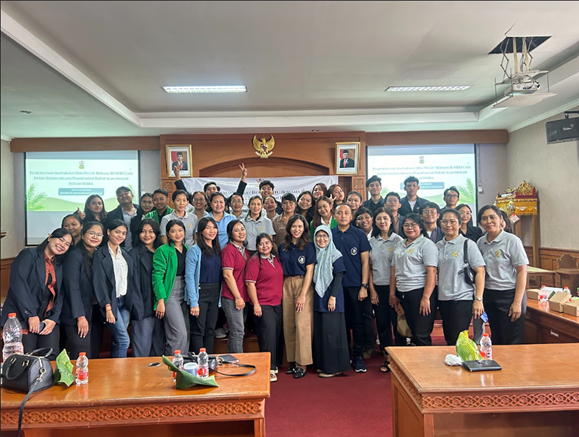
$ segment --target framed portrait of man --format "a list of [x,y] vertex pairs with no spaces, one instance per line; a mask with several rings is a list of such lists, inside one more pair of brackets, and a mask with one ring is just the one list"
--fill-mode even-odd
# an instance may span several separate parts
[[350,142],[348,143],[336,143],[336,174],[358,174],[359,158],[360,142]]
[[175,177],[175,168],[178,167],[180,176],[183,177],[183,176],[187,177],[192,175],[192,166],[191,145],[166,145],[166,153],[167,173],[168,177]]

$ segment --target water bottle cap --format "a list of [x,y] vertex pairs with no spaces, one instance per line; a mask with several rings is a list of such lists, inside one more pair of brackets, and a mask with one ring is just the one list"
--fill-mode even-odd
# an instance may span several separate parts
[[17,314],[15,313],[9,313],[9,317],[16,317]]
[[200,354],[202,352],[206,352],[206,348],[200,348]]
[[86,356],[86,352],[79,352],[79,357],[84,356]]
[[489,337],[489,334],[488,333],[484,333],[483,336],[485,337]]
[[175,352],[173,353],[177,354],[181,354],[181,350],[175,350]]

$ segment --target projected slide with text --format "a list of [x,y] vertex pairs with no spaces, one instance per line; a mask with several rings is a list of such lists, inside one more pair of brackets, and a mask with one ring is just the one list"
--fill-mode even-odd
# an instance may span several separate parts
[[443,197],[444,190],[452,186],[458,188],[460,195],[459,203],[468,203],[475,212],[476,208],[476,175],[474,145],[416,146],[389,146],[373,147],[368,149],[368,176],[376,174],[382,178],[382,196],[391,191],[398,192],[402,198],[406,195],[403,184],[405,179],[410,176],[418,177],[420,186],[418,196],[439,204],[442,208],[445,204]]
[[115,191],[120,185],[130,187],[137,199],[139,194],[139,160],[137,151],[115,151],[110,152],[42,152],[25,154],[26,210],[27,245],[39,244],[49,232],[60,226],[63,217],[79,208],[83,211],[87,197],[93,194],[101,195],[107,212],[118,206]]

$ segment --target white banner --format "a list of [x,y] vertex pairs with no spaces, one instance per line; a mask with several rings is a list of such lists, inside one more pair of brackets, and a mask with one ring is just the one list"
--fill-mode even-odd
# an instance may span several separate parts
[[[259,195],[259,183],[264,180],[270,180],[274,186],[274,196],[278,201],[286,193],[291,192],[297,197],[303,191],[311,190],[317,183],[323,183],[328,187],[333,184],[338,184],[338,175],[321,175],[317,176],[308,176],[265,178],[246,178],[247,186],[243,195],[246,204],[253,195]],[[236,192],[239,182],[239,178],[186,178],[182,180],[188,192],[202,191],[205,184],[209,182],[215,182],[227,199],[232,194]]]

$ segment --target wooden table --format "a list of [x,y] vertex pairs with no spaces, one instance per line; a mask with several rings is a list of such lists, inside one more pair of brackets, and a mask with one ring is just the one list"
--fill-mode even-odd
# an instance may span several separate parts
[[[176,390],[171,373],[163,363],[160,367],[148,367],[148,363],[161,361],[158,357],[148,358],[105,359],[91,360],[89,364],[89,383],[85,386],[56,386],[33,395],[25,406],[23,426],[24,436],[77,437],[131,437],[190,436],[265,436],[265,399],[270,396],[269,368],[270,364],[269,353],[235,354],[242,363],[257,365],[257,372],[251,376],[235,377],[216,376],[219,387],[196,386],[185,390]],[[2,436],[7,431],[17,429],[18,409],[25,394],[1,389],[1,418]],[[219,368],[237,372],[236,368],[227,366]]]
[[579,347],[575,344],[532,345],[493,346],[494,358],[504,369],[500,371],[472,373],[461,367],[451,367],[444,364],[446,354],[457,354],[452,346],[432,347],[388,347],[392,377],[393,436],[397,437],[432,436],[456,436],[490,435],[494,437],[518,436],[533,437],[571,437],[579,435]]
[[[537,300],[527,299],[527,309],[525,317],[525,325],[524,342],[528,344],[541,343],[562,343],[579,342],[579,317],[552,311],[549,308],[548,302],[541,302]],[[575,346],[579,349],[579,344]]]

